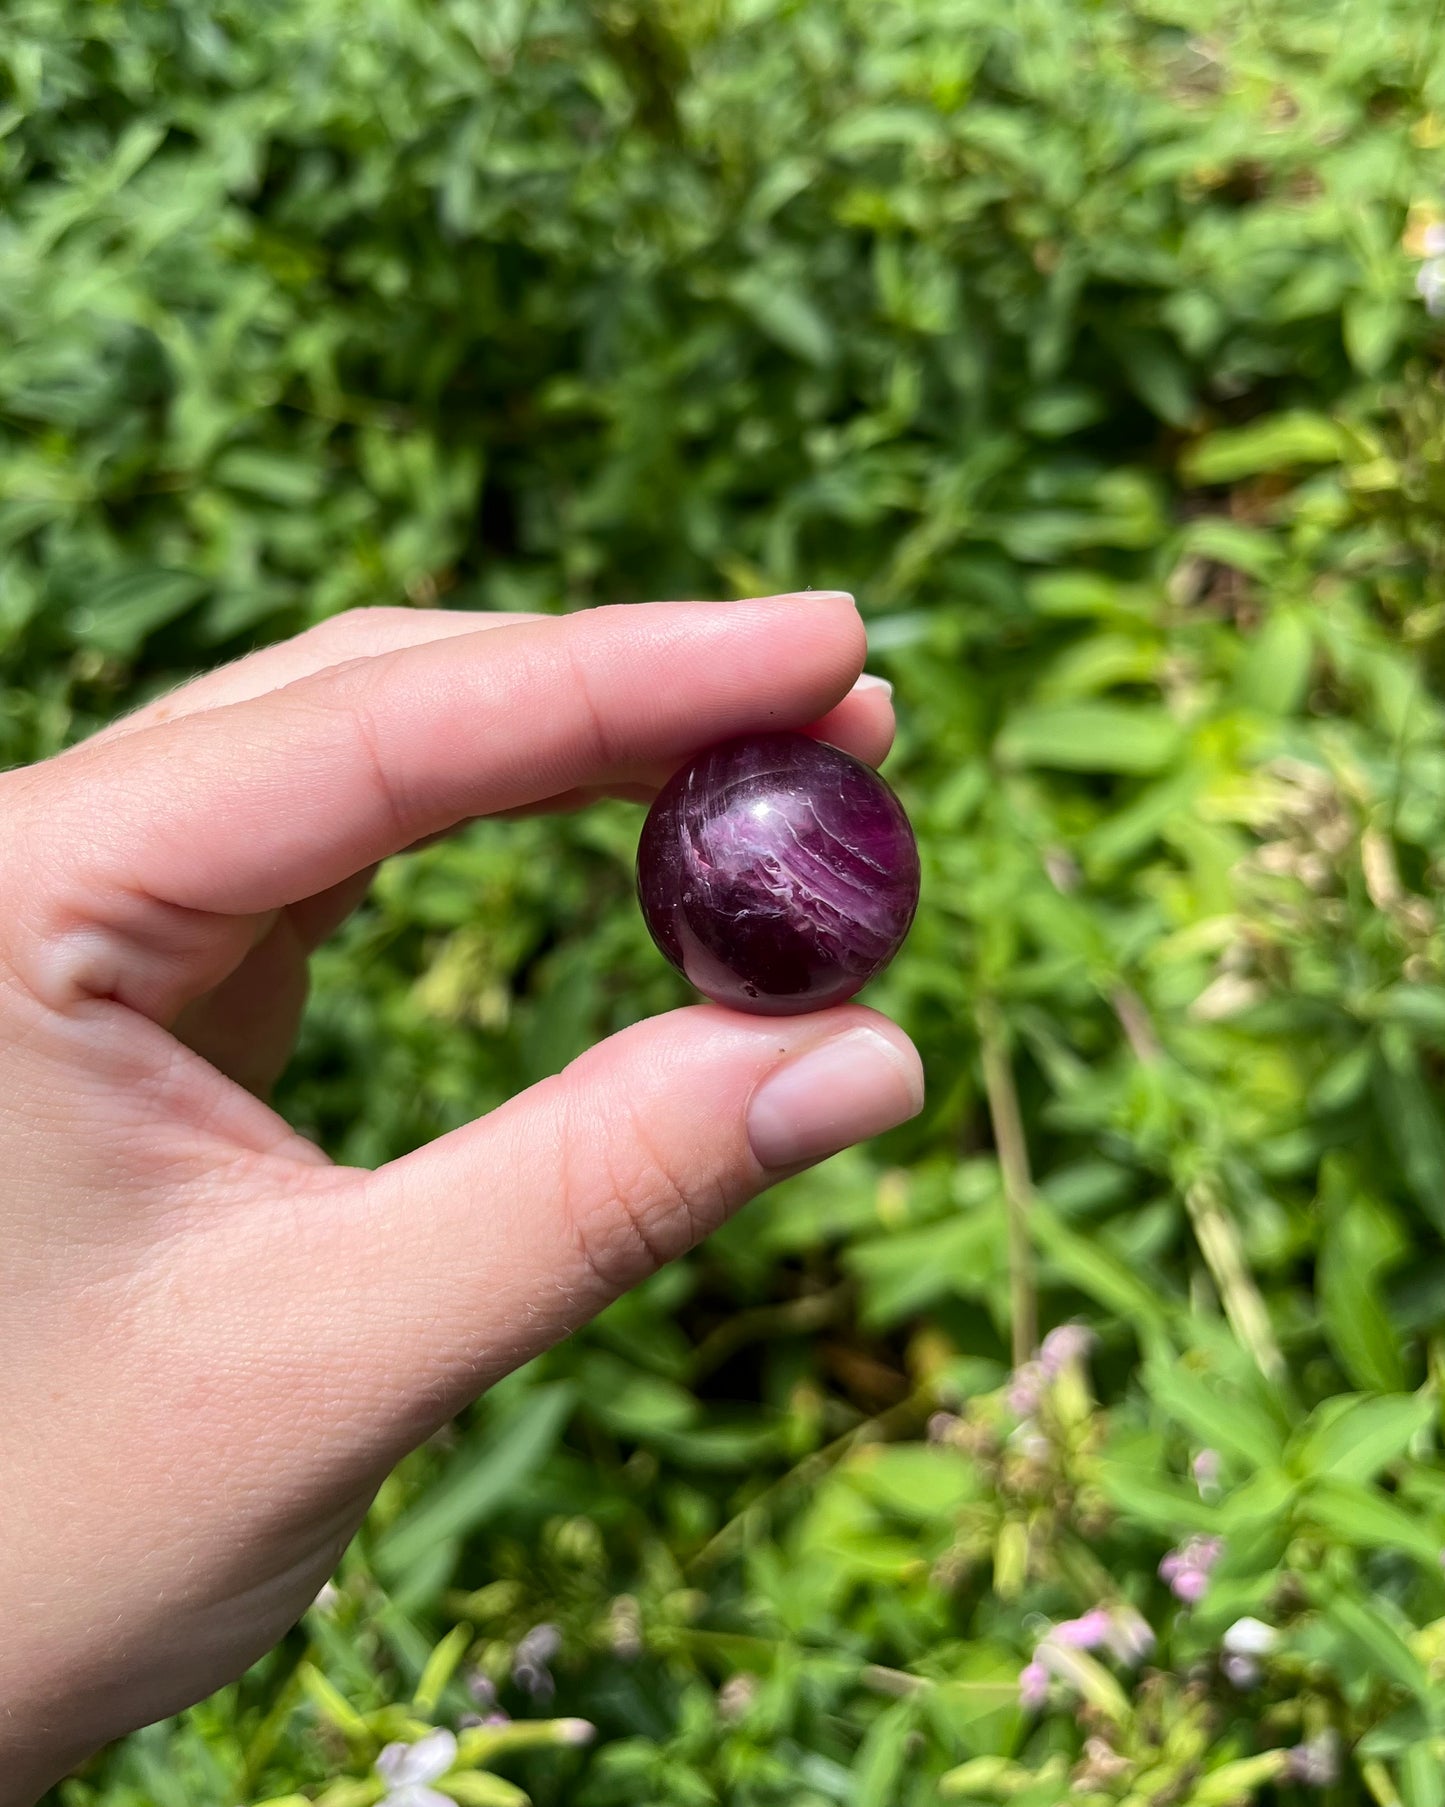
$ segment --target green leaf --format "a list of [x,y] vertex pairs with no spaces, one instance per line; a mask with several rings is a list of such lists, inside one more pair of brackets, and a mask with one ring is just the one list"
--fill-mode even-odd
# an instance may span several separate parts
[[1018,1660],[1014,1653],[985,1640],[970,1640],[948,1658],[949,1677],[921,1696],[922,1707],[949,1749],[998,1754],[1014,1748],[1021,1712],[1018,1701]]
[[551,1452],[575,1406],[577,1392],[568,1382],[539,1388],[526,1397],[520,1408],[483,1442],[463,1450],[425,1496],[381,1535],[372,1557],[379,1573],[386,1579],[398,1578],[436,1543],[469,1534],[518,1491]]
[[1415,1198],[1436,1229],[1445,1233],[1445,1130],[1437,1094],[1425,1083],[1417,1051],[1398,1025],[1392,1025],[1379,1036],[1382,1058],[1374,1064],[1375,1097]]
[[1418,1744],[1405,1753],[1401,1762],[1401,1792],[1405,1807],[1445,1807],[1445,1751],[1440,1738]]
[[1161,708],[1102,703],[1072,703],[1022,708],[1009,717],[995,747],[999,757],[1010,764],[1078,771],[1138,775],[1159,772],[1172,761],[1182,745],[1181,729],[1172,717]]
[[1401,1755],[1413,1747],[1428,1746],[1432,1733],[1438,1733],[1440,1716],[1438,1709],[1433,1712],[1417,1700],[1411,1700],[1370,1728],[1356,1744],[1356,1757],[1366,1759]]
[[1284,556],[1279,540],[1268,531],[1211,515],[1190,523],[1181,536],[1181,551],[1231,567],[1259,580],[1266,580],[1276,572]]
[[889,1708],[875,1719],[865,1735],[853,1764],[852,1807],[893,1807],[901,1792],[901,1783],[916,1714],[912,1701],[908,1701]]
[[1200,414],[1200,400],[1196,391],[1194,375],[1186,361],[1163,335],[1132,330],[1122,334],[1119,346],[1120,360],[1128,381],[1140,398],[1161,420],[1176,428],[1187,428]]
[[208,582],[194,573],[155,567],[130,568],[99,584],[90,592],[85,602],[71,611],[66,623],[72,635],[85,645],[116,656],[133,654],[151,632],[175,619],[206,593]]
[[1290,1752],[1286,1749],[1276,1749],[1226,1763],[1197,1778],[1186,1797],[1190,1807],[1232,1807],[1236,1803],[1254,1799],[1256,1791],[1279,1779],[1285,1773],[1290,1761]]
[[303,1662],[297,1672],[301,1687],[323,1719],[343,1735],[352,1746],[365,1747],[375,1742],[370,1729],[360,1714],[322,1671],[310,1662]]
[[586,1405],[613,1433],[629,1439],[645,1440],[657,1433],[683,1430],[694,1424],[700,1412],[694,1394],[676,1382],[601,1353],[594,1357],[595,1383]]
[[1358,1548],[1398,1549],[1417,1557],[1433,1575],[1438,1573],[1441,1551],[1445,1544],[1440,1535],[1391,1498],[1375,1489],[1343,1477],[1324,1475],[1313,1480],[1303,1494],[1300,1509],[1303,1515],[1340,1542]]
[[885,1325],[953,1293],[973,1298],[987,1291],[1001,1265],[1004,1225],[1000,1207],[976,1206],[969,1211],[926,1226],[859,1243],[846,1253],[845,1261],[862,1283],[865,1304],[864,1315],[868,1325]]
[[1343,336],[1348,355],[1357,369],[1366,376],[1377,376],[1393,357],[1408,326],[1408,312],[1398,297],[1362,293],[1347,298],[1343,310]]
[[1352,1647],[1373,1672],[1407,1690],[1427,1704],[1433,1699],[1432,1684],[1423,1666],[1388,1619],[1373,1606],[1341,1594],[1329,1602],[1325,1610],[1326,1620]]
[[1153,1332],[1163,1332],[1171,1316],[1161,1292],[1095,1239],[1077,1233],[1036,1195],[1029,1216],[1035,1241],[1063,1277],[1120,1317]]
[[1186,481],[1203,485],[1219,485],[1262,474],[1283,472],[1302,465],[1337,463],[1345,457],[1348,447],[1343,431],[1327,417],[1302,410],[1263,418],[1243,428],[1220,430],[1196,442],[1181,462]]
[[1030,606],[1042,615],[1066,619],[1121,620],[1134,623],[1151,618],[1155,612],[1156,598],[1148,587],[1125,584],[1096,572],[1063,570],[1042,574],[1030,580],[1026,590]]
[[1294,1443],[1292,1458],[1300,1473],[1307,1475],[1336,1475],[1363,1483],[1404,1454],[1413,1437],[1431,1421],[1434,1409],[1431,1399],[1420,1394],[1332,1399],[1317,1409]]
[[1013,1795],[1031,1779],[1031,1772],[1007,1757],[999,1755],[988,1755],[974,1758],[948,1771],[938,1779],[939,1792],[947,1798],[974,1797],[998,1798]]
[[1115,1506],[1128,1518],[1174,1537],[1193,1532],[1217,1534],[1222,1526],[1217,1506],[1201,1499],[1197,1492],[1182,1485],[1140,1472],[1136,1467],[1106,1461],[1099,1464],[1096,1475],[1099,1486]]
[[785,280],[758,271],[745,274],[732,285],[732,296],[760,329],[782,346],[807,362],[823,366],[831,361],[836,349],[832,328],[824,315],[802,290]]
[[482,1771],[461,1771],[445,1777],[434,1786],[459,1803],[459,1807],[527,1807],[531,1799],[520,1787],[496,1775]]
[[1258,1547],[1264,1547],[1271,1536],[1279,1532],[1299,1489],[1299,1482],[1281,1467],[1276,1465],[1257,1470],[1248,1480],[1230,1490],[1219,1506],[1221,1523],[1233,1548],[1244,1543],[1246,1537],[1252,1538]]
[[1237,688],[1242,705],[1278,716],[1287,716],[1298,711],[1307,693],[1314,659],[1315,640],[1307,611],[1282,605],[1274,610],[1252,644],[1240,669]]
[[1316,1278],[1322,1328],[1343,1368],[1356,1386],[1378,1392],[1403,1392],[1407,1381],[1399,1337],[1389,1317],[1377,1280],[1383,1259],[1380,1249],[1380,1206],[1363,1194],[1339,1195],[1330,1203],[1330,1189],[1322,1185],[1326,1214]]
[[888,1446],[866,1446],[851,1457],[842,1471],[842,1477],[880,1506],[921,1523],[946,1516],[979,1494],[978,1480],[972,1465],[959,1451],[922,1444],[900,1444]]
[[1130,1703],[1121,1686],[1107,1668],[1095,1658],[1082,1650],[1055,1647],[1050,1655],[1050,1668],[1080,1695],[1085,1702],[1120,1725],[1125,1724],[1130,1718]]
[[365,1777],[341,1777],[334,1781],[315,1797],[315,1807],[370,1807],[379,1800],[386,1786],[378,1776]]
[[1161,1409],[1190,1430],[1202,1445],[1229,1453],[1253,1468],[1263,1469],[1273,1467],[1283,1444],[1283,1428],[1259,1406],[1230,1389],[1178,1362],[1168,1365],[1153,1359],[1146,1368],[1145,1381],[1148,1392]]
[[324,476],[313,460],[296,457],[258,447],[235,447],[223,453],[217,460],[213,470],[214,477],[223,486],[242,491],[284,506],[300,507],[315,501],[324,489]]
[[434,1648],[426,1663],[413,1694],[413,1706],[420,1717],[429,1719],[435,1714],[443,1694],[471,1643],[474,1634],[469,1624],[458,1624]]

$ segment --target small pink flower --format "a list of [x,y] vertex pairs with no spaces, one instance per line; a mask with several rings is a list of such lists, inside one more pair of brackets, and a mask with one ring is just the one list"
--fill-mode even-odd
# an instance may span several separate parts
[[1203,1599],[1209,1588],[1209,1577],[1204,1571],[1186,1567],[1172,1581],[1172,1589],[1177,1598],[1186,1604],[1193,1605]]
[[1208,1590],[1210,1574],[1223,1552],[1223,1540],[1215,1536],[1194,1536],[1179,1548],[1166,1554],[1159,1564],[1158,1573],[1170,1586],[1176,1597],[1187,1604],[1197,1604]]
[[951,1442],[953,1433],[961,1421],[955,1414],[945,1411],[936,1411],[927,1420],[927,1438],[930,1443],[944,1445]]
[[1016,1369],[1010,1379],[1006,1396],[1009,1409],[1019,1418],[1028,1418],[1036,1413],[1042,1401],[1045,1377],[1039,1363],[1030,1361]]
[[1207,1448],[1197,1452],[1192,1464],[1193,1477],[1201,1495],[1207,1498],[1217,1496],[1222,1466],[1221,1459],[1217,1451]]
[[1057,1379],[1068,1366],[1083,1360],[1096,1340],[1093,1333],[1085,1326],[1075,1323],[1066,1323],[1055,1328],[1046,1335],[1040,1348],[1038,1364],[1045,1378],[1050,1380]]
[[1048,1634],[1048,1638],[1058,1645],[1086,1650],[1094,1649],[1108,1642],[1111,1630],[1111,1617],[1107,1609],[1097,1606],[1078,1618],[1057,1623]]
[[1019,1676],[1019,1704],[1027,1711],[1037,1711],[1046,1704],[1050,1685],[1049,1672],[1042,1662],[1036,1659],[1024,1667]]

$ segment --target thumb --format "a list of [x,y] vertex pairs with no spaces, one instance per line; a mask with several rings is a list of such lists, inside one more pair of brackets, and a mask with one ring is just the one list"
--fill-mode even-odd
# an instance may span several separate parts
[[[789,1019],[754,1018],[700,1005],[650,1020],[621,1032],[491,1114],[372,1174],[358,1174],[319,1211],[289,1221],[289,1256],[309,1262],[294,1288],[276,1285],[274,1255],[269,1268],[270,1297],[307,1297],[310,1339],[335,1325],[342,1345],[321,1355],[314,1372],[346,1373],[355,1423],[370,1423],[396,1450],[418,1440],[494,1379],[557,1341],[663,1263],[683,1253],[773,1181],[910,1118],[923,1107],[920,1058],[902,1031],[874,1012],[855,1005]],[[325,1259],[308,1261],[313,1235],[324,1239]],[[357,1348],[358,1304],[367,1348]]]

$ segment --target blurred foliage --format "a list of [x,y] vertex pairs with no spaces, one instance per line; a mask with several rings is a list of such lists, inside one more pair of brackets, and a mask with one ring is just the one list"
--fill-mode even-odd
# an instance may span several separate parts
[[[465,1805],[913,1807],[935,1800],[1178,1804],[1305,1798],[1424,1807],[1445,1802],[1445,1482],[1439,1390],[1445,1358],[1445,941],[1436,900],[1445,838],[1445,398],[1438,331],[1414,292],[1445,187],[1445,57],[1434,0],[91,0],[9,0],[0,23],[0,759],[39,758],[187,673],[357,604],[573,609],[599,601],[841,585],[858,592],[902,718],[891,774],[916,815],[926,858],[926,901],[907,952],[874,990],[923,1047],[932,1101],[918,1124],[778,1190],[703,1249],[495,1392],[391,1477],[327,1599],[244,1682],[106,1753],[60,1791],[66,1807],[175,1807],[296,1795],[343,1807],[379,1800],[378,1746],[502,1707],[509,1726],[472,1726],[441,1788]],[[621,1023],[678,1000],[629,897],[636,813],[617,806],[577,820],[483,827],[396,865],[317,967],[317,994],[281,1106],[346,1161],[377,1162],[477,1113]],[[1096,1607],[1155,1636],[1153,1651],[1064,1650],[1047,1628]],[[1043,1326],[1089,1325],[1092,1351],[1017,1371],[1010,1338],[1035,1308]],[[1243,1618],[1277,1634],[1242,1668],[1225,1635]],[[1205,1580],[1192,1605],[1158,1575],[1171,1548]],[[1047,1700],[1029,1706],[1026,1666],[1046,1658]]]

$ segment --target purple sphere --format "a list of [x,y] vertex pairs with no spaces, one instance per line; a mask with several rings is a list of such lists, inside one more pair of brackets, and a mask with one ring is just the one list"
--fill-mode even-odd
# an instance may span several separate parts
[[669,779],[650,809],[639,843],[637,869],[639,899],[649,930],[666,957],[699,991],[720,1004],[759,1014],[780,1015],[812,1011],[847,1000],[888,964],[910,928],[919,896],[919,853],[907,816],[892,790],[872,769],[844,752],[800,733],[773,732],[727,742],[701,754]]

